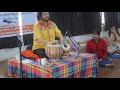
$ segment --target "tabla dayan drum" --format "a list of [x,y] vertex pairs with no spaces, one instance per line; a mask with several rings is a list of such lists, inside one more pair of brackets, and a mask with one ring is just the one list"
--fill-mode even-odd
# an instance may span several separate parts
[[59,59],[63,54],[63,49],[61,45],[60,44],[56,44],[54,45],[47,45],[45,49],[45,52],[47,56],[51,59]]

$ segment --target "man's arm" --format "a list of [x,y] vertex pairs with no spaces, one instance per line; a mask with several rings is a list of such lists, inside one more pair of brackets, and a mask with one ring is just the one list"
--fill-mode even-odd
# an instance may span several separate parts
[[56,24],[54,22],[55,32],[55,36],[59,38],[62,43],[63,40],[63,36],[61,32],[58,28]]
[[86,52],[88,53],[92,53],[91,46],[89,45],[91,45],[89,41],[88,41],[86,45]]
[[103,44],[102,48],[103,46],[103,51],[104,55],[103,53],[103,59],[107,58],[108,54],[107,49],[107,44],[104,40]]
[[46,40],[39,38],[36,40],[40,43],[45,44],[43,45],[51,44],[54,42],[50,42]]

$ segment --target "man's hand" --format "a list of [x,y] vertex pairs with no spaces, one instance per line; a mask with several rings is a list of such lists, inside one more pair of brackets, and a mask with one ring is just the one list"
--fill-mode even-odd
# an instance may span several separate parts
[[64,42],[64,38],[63,37],[60,39],[60,43],[63,43]]
[[54,40],[53,43],[54,44],[59,44],[59,41],[58,40]]
[[55,40],[51,42],[46,43],[51,45],[55,44],[58,44],[60,42],[57,40]]
[[100,59],[98,60],[99,62],[103,60],[104,59]]

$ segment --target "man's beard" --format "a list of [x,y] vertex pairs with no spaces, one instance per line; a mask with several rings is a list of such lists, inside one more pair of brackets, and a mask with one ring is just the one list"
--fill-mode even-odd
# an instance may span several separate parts
[[49,21],[49,18],[45,19],[42,19],[47,22]]

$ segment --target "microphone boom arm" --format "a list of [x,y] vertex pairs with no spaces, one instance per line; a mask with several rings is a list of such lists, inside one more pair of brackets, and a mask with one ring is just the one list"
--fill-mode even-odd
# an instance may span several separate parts
[[[75,53],[77,51],[78,52],[78,56],[76,57],[81,57],[80,54],[80,42],[77,42],[73,37],[70,31],[68,30],[67,30],[64,37],[66,41],[66,37],[70,37],[69,38],[73,45],[74,50],[75,48]],[[76,45],[77,43],[77,47]],[[68,34],[69,34],[69,35],[68,36]],[[75,43],[76,43],[76,44],[75,45]]]

